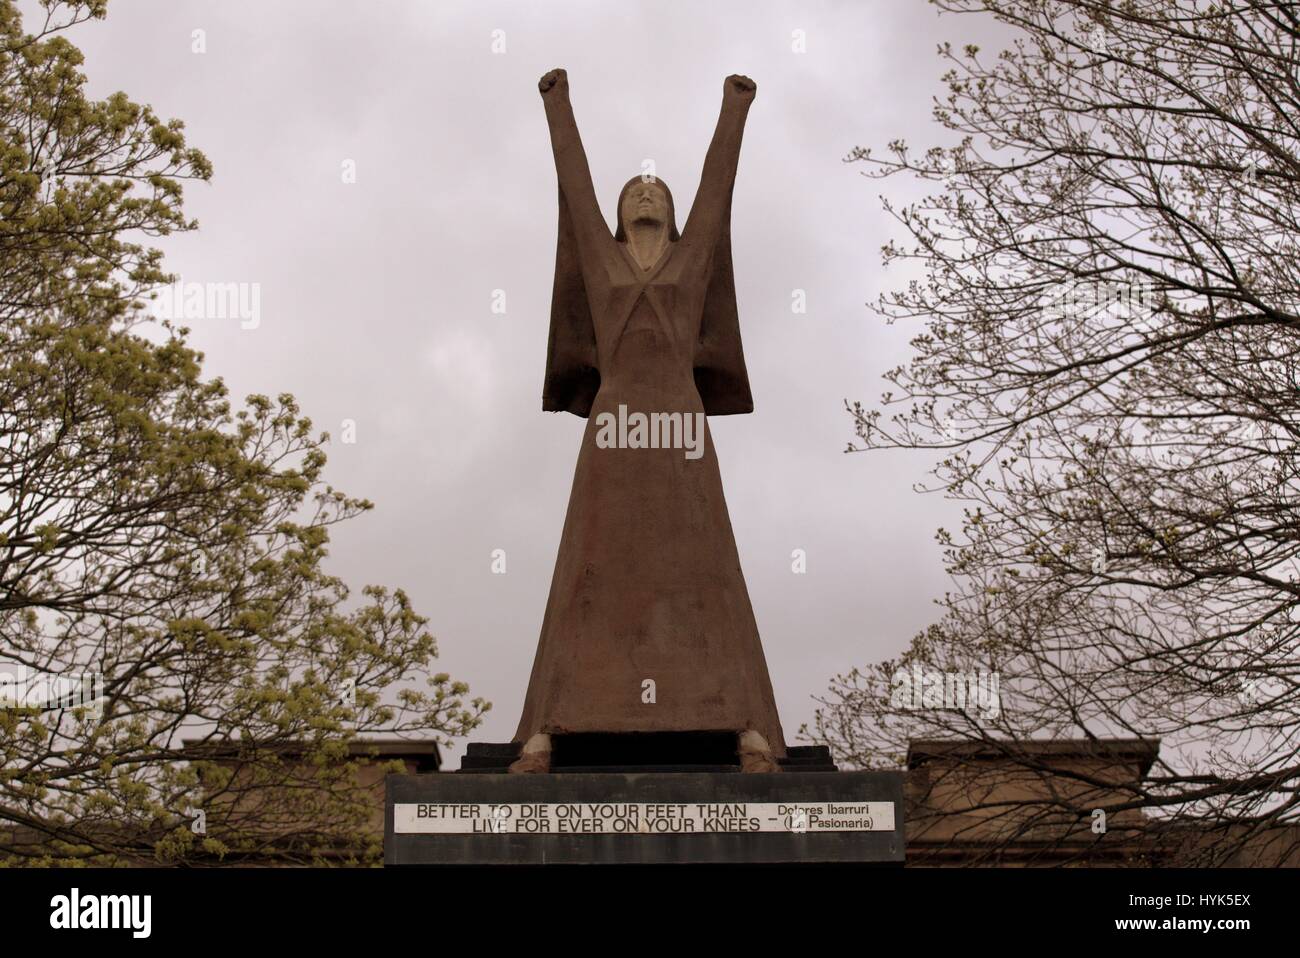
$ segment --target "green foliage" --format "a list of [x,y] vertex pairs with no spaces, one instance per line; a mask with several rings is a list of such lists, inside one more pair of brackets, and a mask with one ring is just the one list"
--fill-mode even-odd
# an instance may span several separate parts
[[1135,782],[1113,809],[1141,808],[1169,834],[1225,835],[1196,849],[1204,862],[1230,862],[1245,843],[1300,822],[1300,388],[1300,86],[1300,22],[1294,5],[1259,1],[933,0],[942,11],[998,20],[1014,41],[995,58],[943,45],[947,93],[934,110],[948,144],[919,153],[897,140],[883,157],[853,152],[874,177],[906,175],[941,187],[923,200],[887,207],[907,237],[884,247],[886,264],[916,267],[917,279],[880,297],[879,312],[915,328],[912,360],[886,374],[892,388],[876,408],[850,404],[860,449],[936,449],[932,487],[964,506],[960,529],[938,535],[953,582],[937,625],[915,640],[905,659],[948,673],[983,669],[1003,675],[1001,716],[994,723],[956,710],[906,712],[889,706],[889,671],[836,676],[818,733],[861,762],[902,754],[908,739],[953,738],[975,742],[1106,736],[1160,738],[1162,755],[1150,781]]
[[[324,441],[290,395],[251,397],[235,411],[220,380],[207,380],[183,330],[164,324],[161,337],[138,335],[141,297],[167,277],[159,253],[138,240],[196,227],[182,212],[182,181],[209,178],[209,163],[185,141],[180,121],[164,121],[120,93],[98,102],[84,97],[80,52],[60,34],[69,25],[104,14],[105,3],[45,3],[50,19],[38,35],[24,34],[13,0],[0,0],[0,607],[0,659],[39,674],[101,673],[105,695],[98,708],[0,709],[0,863],[310,861],[372,862],[376,856],[374,767],[350,742],[378,731],[442,740],[474,728],[488,705],[443,673],[415,688],[412,677],[430,674],[437,644],[403,592],[370,585],[355,602],[344,583],[324,570],[330,527],[371,508],[323,483]],[[207,833],[195,833],[188,808],[204,812]]]

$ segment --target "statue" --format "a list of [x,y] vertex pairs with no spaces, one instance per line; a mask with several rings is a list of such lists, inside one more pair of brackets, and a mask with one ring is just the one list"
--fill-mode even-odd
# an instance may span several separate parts
[[599,209],[569,98],[567,74],[557,68],[540,80],[559,182],[559,226],[543,409],[588,417],[530,682],[515,741],[524,747],[511,772],[549,771],[553,736],[578,733],[734,732],[742,771],[776,771],[786,749],[753,611],[743,577],[706,417],[751,412],[753,408],[739,332],[730,241],[730,205],[745,119],[757,87],[748,77],[730,75],[694,204],[679,235],[671,191],[653,175],[633,177],[621,190],[612,237]]

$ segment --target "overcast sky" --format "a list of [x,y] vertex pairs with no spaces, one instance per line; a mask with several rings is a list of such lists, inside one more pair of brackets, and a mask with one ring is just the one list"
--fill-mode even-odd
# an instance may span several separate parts
[[[187,281],[260,283],[260,324],[246,330],[237,319],[195,321],[192,341],[235,394],[292,392],[332,441],[327,480],[378,508],[334,532],[331,568],[356,588],[371,582],[406,588],[440,642],[440,666],[495,703],[474,741],[507,741],[514,732],[535,651],[584,421],[540,411],[556,228],[556,178],[536,79],[562,65],[604,212],[612,220],[619,187],[651,158],[686,220],[728,73],[745,73],[757,82],[734,193],[733,242],[739,310],[756,413],[712,420],[731,519],[789,743],[833,674],[898,653],[932,618],[945,581],[933,532],[954,516],[952,504],[912,492],[930,457],[897,453],[843,454],[853,430],[843,399],[878,400],[884,370],[906,359],[912,329],[887,325],[865,305],[907,275],[881,269],[879,249],[894,229],[879,206],[880,191],[906,198],[906,183],[870,181],[841,159],[856,145],[946,142],[929,115],[941,71],[935,44],[989,34],[986,25],[937,13],[922,0],[825,3],[526,3],[300,0],[111,0],[108,20],[72,30],[97,97],[119,89],[186,123],[189,140],[215,163],[213,183],[189,188],[186,206],[201,230],[166,242],[167,265]],[[791,572],[791,550],[807,550],[807,574]],[[506,550],[507,574],[491,573],[492,550]],[[343,420],[356,421],[356,443],[339,443]],[[807,313],[792,313],[792,291],[806,291]],[[505,314],[492,312],[494,290],[505,291]],[[344,183],[345,161],[355,163],[355,183]],[[201,29],[206,53],[191,50]]]

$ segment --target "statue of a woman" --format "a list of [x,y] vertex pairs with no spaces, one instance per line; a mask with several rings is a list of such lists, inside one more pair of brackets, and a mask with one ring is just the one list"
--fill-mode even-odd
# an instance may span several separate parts
[[540,80],[559,181],[559,230],[543,408],[588,417],[527,697],[515,740],[525,747],[512,772],[548,769],[552,736],[570,733],[669,732],[735,732],[743,770],[774,771],[786,748],[725,502],[719,468],[705,417],[753,411],[741,345],[730,250],[730,205],[743,128],[757,86],[745,76],[727,77],[720,116],[685,229],[678,235],[672,195],[662,181],[649,175],[630,179],[619,196],[617,230],[612,237],[599,209],[570,103],[566,71],[554,70]]

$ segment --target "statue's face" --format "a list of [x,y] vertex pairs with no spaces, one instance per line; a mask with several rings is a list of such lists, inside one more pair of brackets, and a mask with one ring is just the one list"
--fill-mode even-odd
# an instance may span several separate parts
[[629,188],[624,196],[620,213],[622,219],[625,224],[640,222],[661,225],[666,222],[668,215],[668,204],[666,194],[656,181],[638,183]]

